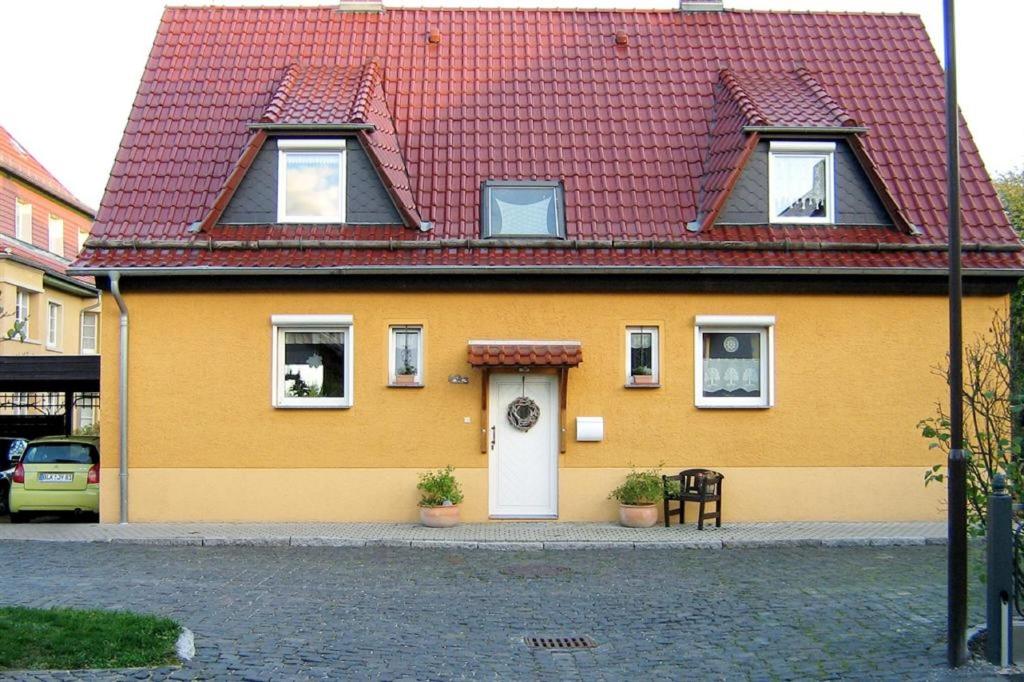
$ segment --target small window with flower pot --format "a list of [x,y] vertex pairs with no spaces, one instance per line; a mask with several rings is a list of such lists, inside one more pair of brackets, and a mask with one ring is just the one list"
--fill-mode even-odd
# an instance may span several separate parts
[[626,361],[627,387],[656,387],[660,385],[659,339],[659,329],[655,326],[629,326],[626,331]]
[[347,408],[353,405],[353,328],[351,315],[273,315],[272,319],[273,333],[273,405],[278,408]]
[[418,387],[423,385],[423,328],[419,325],[392,325],[390,329],[389,352],[389,385],[396,387]]

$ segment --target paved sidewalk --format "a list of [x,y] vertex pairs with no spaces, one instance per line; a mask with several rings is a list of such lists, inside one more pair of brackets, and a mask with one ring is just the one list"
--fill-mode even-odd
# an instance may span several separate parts
[[500,550],[585,549],[728,548],[786,546],[900,546],[946,543],[946,525],[938,522],[844,523],[818,522],[770,523],[730,523],[719,529],[711,527],[699,532],[694,525],[633,529],[601,523],[499,522],[495,523],[464,524],[450,529],[432,529],[413,524],[385,523],[277,523],[260,524],[222,523],[126,524],[34,523],[23,525],[0,525],[0,539],[60,542],[99,542],[164,545],[334,546],[398,546],[476,548]]

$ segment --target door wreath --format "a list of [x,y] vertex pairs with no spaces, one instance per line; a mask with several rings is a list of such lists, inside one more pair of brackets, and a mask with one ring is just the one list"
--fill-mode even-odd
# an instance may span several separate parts
[[507,410],[507,420],[512,427],[520,431],[526,432],[536,424],[540,415],[540,409],[537,403],[529,397],[524,396],[513,399],[509,404]]

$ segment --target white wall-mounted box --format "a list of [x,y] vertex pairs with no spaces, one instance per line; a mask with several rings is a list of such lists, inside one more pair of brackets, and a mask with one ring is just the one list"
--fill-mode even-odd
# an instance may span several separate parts
[[603,417],[576,417],[576,440],[582,442],[598,442],[603,441],[604,433],[604,422]]

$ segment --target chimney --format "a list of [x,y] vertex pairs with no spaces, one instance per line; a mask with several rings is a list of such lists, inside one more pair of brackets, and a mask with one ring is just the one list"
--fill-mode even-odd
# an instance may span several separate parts
[[723,0],[680,0],[680,11],[685,13],[692,12],[719,11],[724,11]]
[[342,12],[384,13],[384,8],[382,0],[340,0],[337,5],[336,10]]

